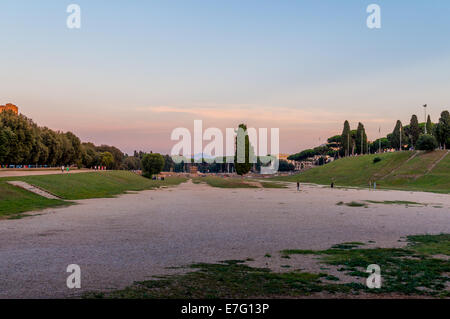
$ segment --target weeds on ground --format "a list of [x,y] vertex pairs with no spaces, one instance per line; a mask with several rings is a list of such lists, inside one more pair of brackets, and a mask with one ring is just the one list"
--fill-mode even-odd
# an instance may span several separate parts
[[[206,263],[193,264],[188,267],[189,273],[157,277],[153,280],[137,282],[127,288],[107,293],[90,293],[85,295],[86,298],[211,298],[301,297],[320,292],[332,293],[357,294],[361,292],[378,294],[383,293],[394,293],[408,295],[422,295],[438,297],[450,297],[447,285],[449,281],[450,263],[444,258],[437,258],[438,255],[450,256],[450,233],[439,235],[420,235],[408,237],[408,245],[404,248],[384,248],[362,249],[363,243],[359,242],[342,243],[326,250],[283,250],[282,256],[297,254],[311,254],[318,255],[322,263],[337,266],[338,270],[359,279],[350,283],[339,283],[339,277],[323,273],[313,273],[296,270],[288,271],[288,265],[281,265],[285,272],[273,272],[269,269],[246,266],[245,260],[230,260],[212,264]],[[371,264],[377,264],[381,267],[382,289],[369,289],[360,280],[370,275],[364,271]]]

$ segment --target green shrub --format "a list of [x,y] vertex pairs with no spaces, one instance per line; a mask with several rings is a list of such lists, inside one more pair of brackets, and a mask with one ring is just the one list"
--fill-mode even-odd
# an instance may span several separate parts
[[438,144],[435,137],[431,135],[427,134],[421,134],[416,144],[416,148],[419,150],[431,151],[435,150],[438,146]]
[[381,161],[382,159],[380,157],[376,157],[373,159],[373,163],[377,163]]
[[145,154],[141,161],[142,165],[143,172],[142,176],[150,178],[154,175],[160,173],[164,166],[164,159],[162,155],[157,153],[155,153]]

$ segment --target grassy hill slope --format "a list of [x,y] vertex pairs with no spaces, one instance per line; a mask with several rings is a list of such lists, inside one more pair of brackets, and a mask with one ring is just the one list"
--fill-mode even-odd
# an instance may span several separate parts
[[148,179],[127,171],[106,171],[104,172],[95,172],[71,174],[60,174],[33,176],[15,177],[14,180],[21,180],[44,189],[57,196],[64,199],[75,200],[81,199],[111,197],[129,191],[138,191],[166,186],[175,185],[187,180],[175,177],[167,178],[163,181]]
[[[166,186],[176,185],[185,181],[185,178],[172,177],[167,178],[163,181],[156,181],[148,179],[127,171],[106,171],[104,172],[96,172],[69,174],[39,175],[33,176],[14,177],[0,178],[0,217],[19,213],[27,211],[71,204],[65,200],[76,200],[81,199],[111,197],[129,191],[138,191]],[[63,200],[54,200],[47,199],[17,187],[7,184],[7,180],[20,180],[39,187],[59,197]]]
[[[277,180],[306,182],[329,185],[333,178],[337,186],[351,186],[364,187],[368,186],[369,181],[376,181],[378,188],[398,189],[450,193],[450,155],[445,151],[423,152],[404,151],[404,152],[387,153],[344,158],[323,166],[314,168],[294,176],[284,177],[276,177]],[[380,157],[381,161],[376,163],[372,162],[375,157]]]
[[20,213],[33,210],[37,210],[45,208],[67,205],[71,204],[62,200],[48,199],[25,190],[6,183],[3,179],[0,182],[0,219],[6,216],[11,216]]

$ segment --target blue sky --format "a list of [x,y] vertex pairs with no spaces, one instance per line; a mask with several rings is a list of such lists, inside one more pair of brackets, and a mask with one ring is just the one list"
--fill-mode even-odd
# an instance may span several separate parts
[[[360,120],[365,124],[370,139],[377,138],[380,125],[384,134],[391,131],[397,119],[407,122],[413,113],[422,116],[421,104],[428,103],[434,122],[442,110],[449,107],[450,67],[450,1],[442,1],[286,1],[43,1],[3,0],[0,4],[0,104],[11,102],[19,105],[21,112],[43,125],[62,130],[72,130],[84,140],[117,145],[127,152],[138,149],[167,152],[171,149],[170,132],[177,126],[192,128],[194,119],[203,119],[206,126],[234,127],[243,121],[254,127],[280,127],[281,152],[295,152],[315,145],[329,136],[340,133],[343,120],[349,119],[353,128]],[[381,6],[382,29],[371,30],[366,27],[366,8],[371,2]],[[81,6],[81,30],[66,28],[66,8],[71,2]]]

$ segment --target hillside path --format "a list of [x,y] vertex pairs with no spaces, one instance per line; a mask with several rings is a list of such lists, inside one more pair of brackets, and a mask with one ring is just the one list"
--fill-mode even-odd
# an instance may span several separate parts
[[436,166],[438,164],[448,155],[450,151],[446,151],[448,152],[445,152],[443,156],[432,164],[425,173],[424,175],[425,175],[431,172]]
[[31,192],[49,199],[59,199],[58,197],[40,188],[27,183],[23,181],[8,181],[7,183],[17,187],[19,187]]

